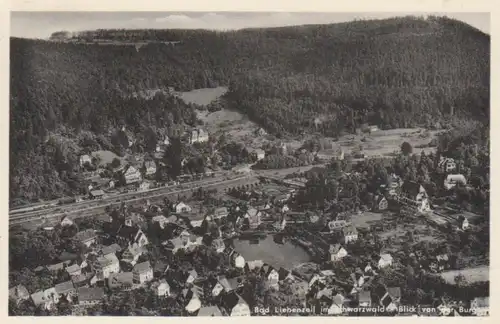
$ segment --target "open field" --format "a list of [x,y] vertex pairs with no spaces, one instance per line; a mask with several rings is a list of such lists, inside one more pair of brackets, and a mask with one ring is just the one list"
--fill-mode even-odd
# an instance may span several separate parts
[[[332,138],[324,137],[324,140],[332,142],[332,148],[321,151],[322,154],[327,155],[331,153],[333,158],[335,151],[341,147],[345,154],[352,154],[360,151],[361,148],[366,157],[377,157],[390,156],[395,152],[400,152],[401,144],[406,141],[412,145],[414,153],[419,153],[423,151],[428,154],[435,151],[435,148],[428,147],[422,148],[417,148],[417,146],[426,145],[442,131],[428,131],[422,128],[401,128],[390,130],[382,130],[376,131],[370,134],[349,134],[342,136],[336,141]],[[305,141],[313,137],[311,134],[300,140],[295,139],[286,142],[292,148],[298,148]]]
[[440,274],[445,281],[450,284],[455,284],[455,277],[459,275],[463,275],[468,283],[471,283],[485,281],[489,281],[489,266],[479,266],[481,267],[470,268],[459,270],[447,271]]
[[228,140],[239,142],[243,144],[248,148],[252,147],[255,148],[260,148],[263,143],[267,142],[266,137],[268,136],[256,136],[255,131],[259,128],[258,125],[251,121],[244,115],[236,111],[225,109],[215,112],[201,111],[197,111],[197,115],[200,120],[202,120],[209,133],[214,134],[218,136],[224,134]]
[[[424,241],[436,243],[442,242],[444,240],[443,235],[438,229],[428,226],[425,222],[420,222],[416,219],[412,222],[402,223],[398,221],[398,217],[389,213],[381,214],[382,213],[364,212],[365,213],[353,215],[351,219],[352,224],[357,228],[364,228],[366,229],[373,225],[376,226],[374,234],[376,234],[380,239],[384,240],[391,239],[390,250],[394,251],[398,251],[404,242],[407,242],[415,244]],[[413,234],[413,242],[408,242],[408,233],[410,230]]]
[[435,148],[415,148],[418,146],[427,144],[440,132],[436,131],[427,131],[421,128],[416,128],[408,129],[400,128],[402,129],[384,130],[376,131],[370,134],[350,135],[342,136],[337,143],[347,152],[351,152],[358,149],[361,145],[366,156],[386,156],[390,155],[395,151],[400,152],[401,144],[406,141],[411,144],[414,149],[414,152],[421,152],[422,150],[428,153],[435,151]]
[[114,158],[117,158],[121,160],[122,162],[122,158],[110,151],[102,150],[98,151],[96,151],[91,153],[92,157],[99,157],[100,159],[99,166],[101,166],[103,167],[112,162]]
[[363,228],[369,228],[371,224],[372,225],[379,222],[382,218],[382,214],[378,213],[368,212],[363,212],[365,213],[353,215],[351,219],[352,224],[356,227],[358,228],[362,227]]
[[223,95],[228,91],[228,87],[218,87],[214,88],[203,88],[197,89],[187,92],[176,92],[176,96],[180,98],[185,102],[189,104],[194,104],[202,106],[205,106],[216,100]]

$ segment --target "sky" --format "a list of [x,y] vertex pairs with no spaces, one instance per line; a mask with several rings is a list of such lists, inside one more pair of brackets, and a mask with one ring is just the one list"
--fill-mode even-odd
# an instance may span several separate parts
[[411,12],[383,13],[379,12],[373,13],[354,12],[350,13],[316,13],[298,12],[294,13],[280,12],[155,12],[19,12],[11,12],[11,36],[27,38],[48,38],[52,32],[64,30],[73,32],[75,31],[112,28],[139,29],[143,28],[158,29],[170,29],[174,28],[187,29],[208,29],[225,30],[258,27],[272,27],[309,24],[322,24],[351,21],[357,19],[382,19],[397,16],[414,15],[418,16],[429,15],[446,16],[463,21],[486,33],[490,34],[490,13],[433,13]]

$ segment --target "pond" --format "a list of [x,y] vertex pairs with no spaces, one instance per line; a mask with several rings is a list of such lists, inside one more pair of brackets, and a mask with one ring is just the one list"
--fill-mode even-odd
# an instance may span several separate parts
[[287,269],[291,269],[300,264],[310,261],[310,257],[304,249],[287,240],[280,244],[276,243],[272,235],[268,235],[266,238],[257,240],[244,240],[234,239],[233,242],[235,251],[241,254],[245,259],[247,261],[261,260],[276,268],[282,267]]

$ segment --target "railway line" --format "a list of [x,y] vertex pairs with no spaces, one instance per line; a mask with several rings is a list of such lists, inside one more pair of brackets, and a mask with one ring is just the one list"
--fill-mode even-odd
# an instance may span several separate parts
[[153,193],[167,193],[171,191],[174,191],[179,188],[193,186],[198,186],[212,183],[218,181],[223,181],[223,177],[217,178],[210,178],[172,186],[155,188],[144,191],[137,191],[108,196],[102,199],[89,201],[89,200],[77,202],[66,205],[56,205],[52,204],[42,209],[30,210],[23,212],[9,212],[10,220],[32,216],[33,217],[53,212],[68,212],[75,208],[82,206],[97,206],[105,202],[115,200],[123,200],[129,198],[146,198]]
[[[50,213],[51,210],[45,210],[36,214],[22,215],[18,215],[9,218],[9,226],[19,225],[36,221],[45,221],[60,218],[66,215],[71,215],[75,218],[94,216],[98,216],[104,213],[106,208],[123,202],[129,204],[147,199],[153,199],[170,195],[183,193],[195,190],[201,187],[206,188],[219,187],[217,186],[228,187],[239,185],[242,183],[255,183],[259,181],[253,176],[246,175],[230,179],[211,179],[194,183],[184,184],[184,188],[171,191],[172,187],[166,188],[160,188],[165,190],[142,192],[139,198],[135,192],[132,198],[128,199],[122,195],[116,196],[110,199],[88,202],[73,204],[63,211]],[[183,187],[181,185],[175,187]],[[83,207],[81,208],[74,208],[76,207]]]
[[100,200],[82,201],[66,205],[58,205],[55,201],[32,205],[40,207],[36,209],[26,208],[15,209],[9,212],[9,226],[20,225],[35,222],[45,222],[52,219],[60,218],[66,215],[76,218],[100,215],[105,213],[106,207],[118,204],[125,203],[129,204],[148,199],[153,200],[172,195],[189,192],[197,189],[201,187],[206,188],[231,188],[241,185],[259,182],[258,177],[272,175],[275,177],[282,177],[287,174],[303,171],[310,169],[312,166],[275,170],[259,170],[253,171],[244,175],[235,175],[230,172],[218,173],[214,177],[183,183],[173,186],[156,188],[144,191],[137,191],[108,196]]

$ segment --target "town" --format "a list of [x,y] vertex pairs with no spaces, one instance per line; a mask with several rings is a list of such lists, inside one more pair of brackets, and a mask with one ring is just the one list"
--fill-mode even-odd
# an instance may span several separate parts
[[[472,282],[463,274],[488,272],[488,223],[480,206],[471,202],[465,212],[463,196],[484,192],[484,187],[471,167],[487,157],[479,151],[468,151],[467,158],[460,160],[431,153],[412,154],[411,144],[405,142],[396,156],[366,158],[358,153],[352,156],[340,148],[325,156],[322,152],[300,148],[293,152],[280,142],[267,150],[257,149],[245,153],[247,165],[220,163],[196,172],[183,172],[174,180],[158,178],[157,168],[172,140],[167,136],[159,140],[151,157],[123,165],[116,157],[103,169],[95,169],[99,159],[87,154],[80,155],[80,164],[91,180],[84,195],[11,213],[11,235],[24,237],[32,242],[18,255],[31,263],[11,272],[10,305],[29,314],[72,314],[199,316],[328,315],[337,316],[483,316],[489,313],[488,278],[479,278]],[[259,173],[259,163],[267,156],[298,156],[311,153],[311,162],[302,167],[274,169],[286,173]],[[202,129],[194,129],[181,140],[188,146],[210,146],[209,135]],[[214,189],[209,187],[211,181],[232,176],[237,182]],[[80,205],[91,211],[84,215],[60,208]],[[50,252],[36,255],[30,244],[44,244]],[[422,186],[421,177],[440,179],[435,187]],[[18,226],[42,218],[42,222],[26,231]],[[263,259],[249,257],[268,249],[272,252]],[[125,140],[133,144],[130,134],[122,127]],[[256,178],[245,184],[238,183],[243,173],[243,179]],[[280,247],[286,247],[288,254],[279,257]],[[182,169],[192,162],[183,158],[181,164]],[[375,127],[369,127],[369,133],[380,131]],[[169,193],[156,190],[172,189]]]
[[[83,15],[65,11],[29,12],[11,12],[9,130],[8,312],[10,316],[203,316],[458,317],[490,317],[490,54],[489,12],[473,12],[384,16],[342,13],[178,12],[88,12]],[[481,19],[481,29],[470,22]],[[216,27],[226,20],[228,28]]]

